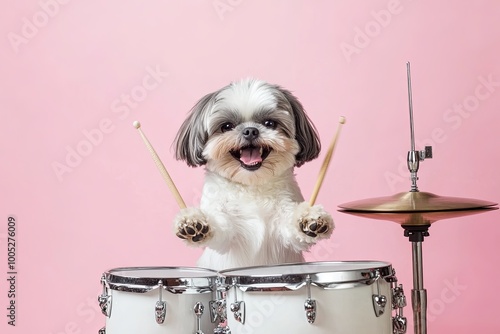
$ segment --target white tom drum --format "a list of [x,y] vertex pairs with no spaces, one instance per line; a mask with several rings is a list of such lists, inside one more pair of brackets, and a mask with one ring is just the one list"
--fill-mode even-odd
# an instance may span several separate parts
[[209,304],[213,300],[217,285],[217,272],[206,269],[197,268],[155,267],[133,267],[113,269],[103,274],[101,281],[103,285],[103,292],[98,298],[101,309],[106,316],[106,327],[101,329],[98,333],[117,334],[132,334],[143,333],[154,334],[175,333],[179,334],[212,333],[215,327],[209,312]]
[[401,285],[397,285],[397,280],[391,264],[384,262],[357,261],[353,262],[323,262],[288,264],[266,267],[251,267],[220,271],[221,283],[227,290],[226,298],[227,306],[227,322],[232,334],[268,333],[355,334],[379,334],[406,333],[406,319],[403,315],[403,308],[406,304],[405,298]]

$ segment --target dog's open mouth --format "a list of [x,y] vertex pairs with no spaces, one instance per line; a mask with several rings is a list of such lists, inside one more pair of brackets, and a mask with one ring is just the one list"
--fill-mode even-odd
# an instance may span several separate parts
[[260,146],[256,146],[250,145],[252,146],[244,146],[238,150],[234,150],[230,151],[231,155],[237,160],[240,161],[242,167],[248,170],[253,171],[258,169],[261,167],[262,163],[267,157],[270,154],[271,150],[270,148]]

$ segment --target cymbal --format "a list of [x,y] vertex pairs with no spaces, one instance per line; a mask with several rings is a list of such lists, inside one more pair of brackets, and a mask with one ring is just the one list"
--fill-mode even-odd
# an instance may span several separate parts
[[454,218],[482,213],[489,211],[499,209],[491,206],[482,208],[464,210],[421,212],[367,212],[355,211],[339,210],[339,211],[356,216],[380,220],[385,220],[395,222],[403,226],[413,226],[430,225],[439,220]]
[[428,212],[443,211],[470,210],[491,207],[497,205],[497,203],[481,200],[465,198],[451,197],[444,197],[436,195],[432,193],[416,191],[417,192],[404,192],[396,194],[392,196],[374,198],[355,201],[339,205],[340,208],[345,211],[370,212],[383,212],[387,213],[402,212]]

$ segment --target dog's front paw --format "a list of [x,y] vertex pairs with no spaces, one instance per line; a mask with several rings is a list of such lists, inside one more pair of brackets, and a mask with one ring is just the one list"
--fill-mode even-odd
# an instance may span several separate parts
[[297,207],[298,213],[297,218],[300,231],[306,236],[305,241],[309,243],[314,243],[318,239],[326,238],[330,236],[334,228],[334,224],[331,215],[324,210],[321,206],[317,205],[311,207],[308,202],[303,202]]
[[328,221],[327,221],[321,217],[313,218],[308,217],[304,217],[299,219],[299,226],[302,232],[308,236],[314,238],[318,237],[318,235],[325,235],[330,231],[330,227]]
[[180,223],[176,234],[179,238],[196,243],[207,239],[210,232],[210,229],[208,225],[205,221],[201,221],[194,219],[195,220],[188,218]]
[[177,237],[187,241],[189,243],[193,243],[200,244],[207,240],[211,238],[212,234],[212,230],[207,222],[205,215],[197,208],[186,208],[181,210],[175,219],[174,227],[174,231]]

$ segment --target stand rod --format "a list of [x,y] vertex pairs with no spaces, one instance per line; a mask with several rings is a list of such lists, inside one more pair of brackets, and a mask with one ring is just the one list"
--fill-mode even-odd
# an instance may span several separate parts
[[415,142],[414,129],[413,110],[412,93],[411,78],[410,63],[409,61],[406,63],[407,67],[407,78],[408,96],[409,108],[410,126],[411,146],[411,151],[415,151]]
[[426,316],[427,310],[427,292],[424,288],[423,283],[423,268],[422,245],[422,241],[414,241],[412,244],[413,276],[412,305],[414,317],[414,334],[427,334],[427,320]]
[[402,227],[405,229],[404,234],[412,244],[413,285],[413,288],[411,292],[414,326],[414,334],[427,334],[427,292],[424,288],[423,275],[423,263],[422,244],[425,237],[429,236],[428,228],[430,227],[430,223],[423,225],[403,225]]

